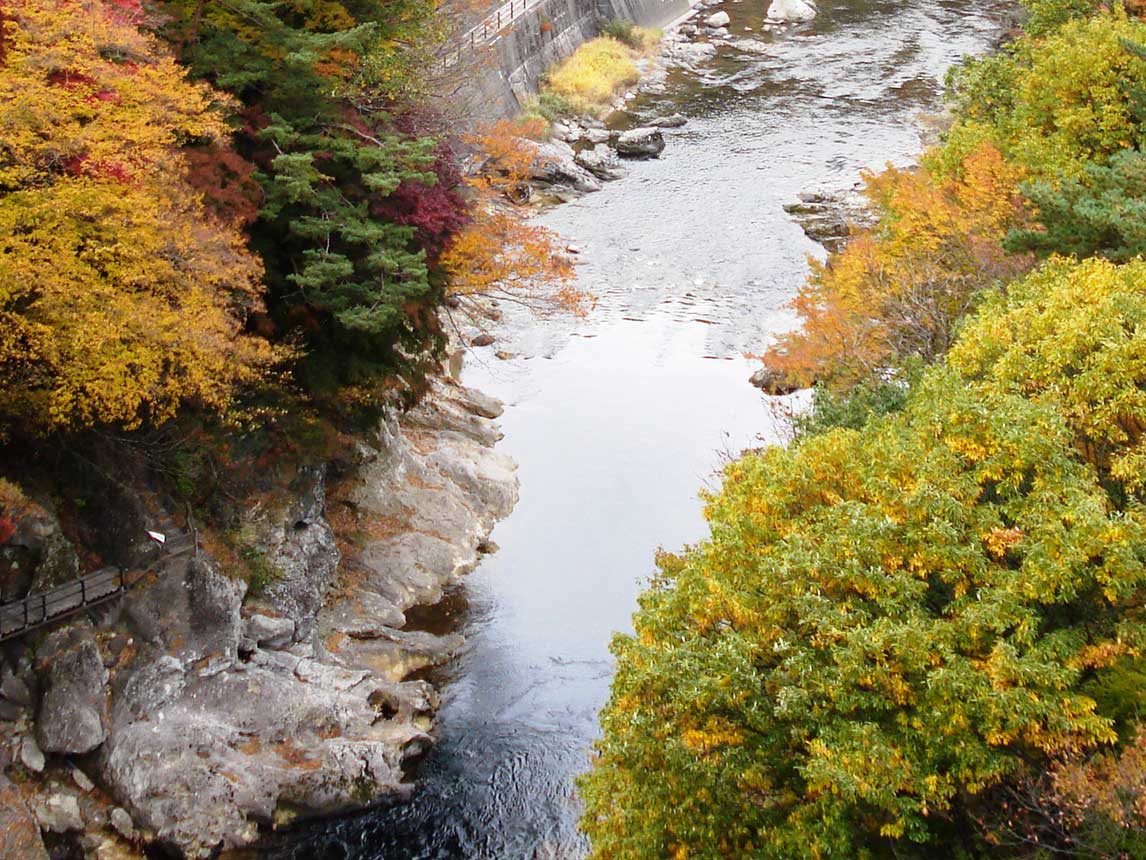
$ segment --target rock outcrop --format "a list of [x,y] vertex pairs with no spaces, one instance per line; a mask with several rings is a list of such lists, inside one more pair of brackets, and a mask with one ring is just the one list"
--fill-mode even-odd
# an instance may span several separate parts
[[651,127],[639,127],[622,132],[615,141],[614,147],[619,155],[627,158],[642,159],[659,157],[665,146],[664,136],[659,128]]
[[783,207],[801,226],[808,237],[824,246],[829,252],[839,251],[848,241],[856,228],[861,229],[875,225],[876,219],[872,210],[858,188],[839,190],[824,188],[810,188],[800,192],[798,202],[787,204]]
[[221,546],[184,542],[136,579],[117,616],[60,623],[22,654],[10,649],[0,668],[0,771],[20,773],[20,786],[0,775],[4,848],[19,847],[18,857],[44,860],[40,829],[74,841],[90,856],[128,858],[147,844],[196,860],[252,843],[265,828],[300,817],[343,812],[410,792],[409,769],[429,748],[438,695],[427,682],[405,680],[411,672],[450,657],[462,638],[406,628],[406,609],[435,602],[479,561],[478,547],[518,498],[514,462],[491,449],[501,436],[492,420],[502,411],[498,401],[442,381],[422,405],[381,425],[378,435],[331,465],[300,468],[243,513],[235,530],[240,554],[232,559]]
[[12,860],[48,860],[49,856],[41,838],[39,824],[28,807],[19,789],[7,778],[0,774],[0,833],[2,837],[3,846],[0,850],[0,856]]
[[378,450],[368,451],[355,479],[341,488],[336,500],[352,518],[365,526],[370,535],[349,565],[355,577],[355,587],[329,601],[318,621],[323,643],[344,662],[393,679],[444,660],[461,644],[458,637],[437,637],[402,630],[405,610],[415,605],[437,603],[447,589],[478,564],[478,547],[498,520],[510,511],[518,498],[514,462],[492,448],[501,435],[491,419],[501,412],[499,403],[458,386],[439,384],[432,396],[404,416],[401,428],[389,425],[389,436]]
[[245,520],[244,527],[258,536],[249,545],[259,562],[274,572],[273,578],[264,586],[259,602],[294,624],[293,639],[300,640],[308,636],[336,572],[340,558],[333,531],[325,518],[325,466],[302,467],[292,484],[289,503],[278,510],[261,509]]

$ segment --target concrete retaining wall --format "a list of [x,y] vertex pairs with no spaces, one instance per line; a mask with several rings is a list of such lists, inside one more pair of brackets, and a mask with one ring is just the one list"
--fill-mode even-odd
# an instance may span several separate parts
[[645,27],[663,27],[685,14],[690,9],[690,0],[545,0],[520,17],[493,43],[464,56],[457,69],[461,77],[455,97],[463,106],[463,114],[488,119],[510,116],[518,112],[524,100],[537,92],[541,76],[546,69],[573,53],[580,45],[598,34],[598,24],[601,20],[624,19]]

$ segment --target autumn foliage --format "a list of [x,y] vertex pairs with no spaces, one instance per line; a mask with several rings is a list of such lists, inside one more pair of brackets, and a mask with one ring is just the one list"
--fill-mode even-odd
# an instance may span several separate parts
[[456,297],[497,296],[525,303],[537,309],[581,310],[589,297],[574,287],[572,265],[559,247],[559,236],[546,228],[530,223],[520,210],[510,204],[527,185],[537,154],[535,145],[523,135],[537,129],[509,121],[499,121],[471,139],[484,163],[482,169],[467,181],[471,211],[470,220],[448,245],[441,258],[441,264],[449,279],[449,291]]
[[913,170],[889,169],[882,174],[867,176],[867,195],[882,216],[878,227],[856,237],[826,265],[813,263],[813,272],[794,302],[803,323],[802,329],[782,337],[765,356],[765,362],[796,385],[806,386],[818,381],[844,388],[915,359],[929,362],[947,351],[956,325],[981,292],[1023,271],[1030,264],[1027,258],[1006,253],[1001,242],[1020,216],[1017,186],[1023,172],[1007,163],[995,147],[986,143],[963,160],[958,176],[945,176],[925,167]]
[[[803,327],[777,342],[764,359],[785,383],[816,386],[814,416],[800,420],[792,446],[749,453],[726,468],[722,489],[708,497],[706,540],[677,554],[662,553],[629,635],[612,643],[618,666],[593,767],[580,783],[592,856],[601,860],[826,860],[986,860],[1134,860],[1146,856],[1146,672],[1146,514],[1146,310],[1138,215],[1143,206],[1140,157],[1146,142],[1146,29],[1134,16],[1142,5],[1076,0],[1027,0],[1029,32],[990,57],[970,62],[953,77],[953,125],[915,170],[889,170],[867,181],[879,223],[814,270],[795,302]],[[1040,251],[1043,265],[1007,249]]]
[[1071,432],[1056,406],[965,382],[948,369],[934,368],[915,390],[902,412],[858,430],[839,429],[741,460],[727,468],[723,490],[708,500],[709,538],[678,556],[661,556],[660,574],[635,615],[635,634],[614,640],[618,669],[594,769],[582,784],[594,857],[625,860],[659,857],[720,858],[935,857],[963,828],[969,800],[1021,772],[1027,763],[1112,743],[1117,734],[1083,686],[1096,654],[1116,655],[1145,644],[1141,628],[1126,623],[1146,585],[1145,524],[1114,510],[1093,471],[1075,457]]
[[264,343],[241,335],[245,314],[258,306],[259,264],[244,248],[240,234],[206,217],[198,195],[183,181],[185,166],[176,148],[192,140],[222,140],[227,129],[212,106],[220,100],[205,87],[188,83],[181,68],[155,42],[132,25],[132,7],[98,0],[11,0],[6,6],[4,66],[0,75],[0,126],[5,132],[0,162],[0,336],[0,373],[5,381],[0,408],[5,424],[40,433],[105,425],[128,429],[165,422],[187,401],[225,411],[239,385],[255,380],[275,355]]

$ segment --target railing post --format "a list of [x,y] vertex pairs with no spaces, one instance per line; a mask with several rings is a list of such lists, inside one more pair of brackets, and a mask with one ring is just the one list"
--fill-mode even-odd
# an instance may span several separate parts
[[48,618],[47,613],[47,592],[41,594],[41,620],[46,622]]
[[24,628],[26,630],[29,625],[29,600],[26,596],[23,601],[23,606]]
[[80,582],[81,602],[81,606],[87,605],[86,590],[86,584],[85,579],[81,577],[79,581]]

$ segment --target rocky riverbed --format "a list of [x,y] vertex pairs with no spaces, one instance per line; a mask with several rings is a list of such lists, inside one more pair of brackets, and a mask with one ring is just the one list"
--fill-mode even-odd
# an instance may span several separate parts
[[[409,628],[406,612],[440,600],[444,591],[478,563],[490,530],[518,500],[514,462],[497,451],[499,402],[443,379],[418,408],[383,423],[374,439],[357,442],[349,459],[300,469],[284,490],[245,509],[241,527],[251,552],[271,575],[256,595],[222,555],[191,541],[152,560],[121,602],[4,646],[0,682],[0,828],[4,860],[32,860],[76,850],[101,860],[136,857],[155,844],[192,859],[254,842],[262,829],[305,816],[337,813],[410,792],[407,770],[429,749],[438,697],[431,684],[408,676],[451,657],[462,639]],[[47,506],[35,524],[11,543],[40,564],[73,573],[79,561]]]

